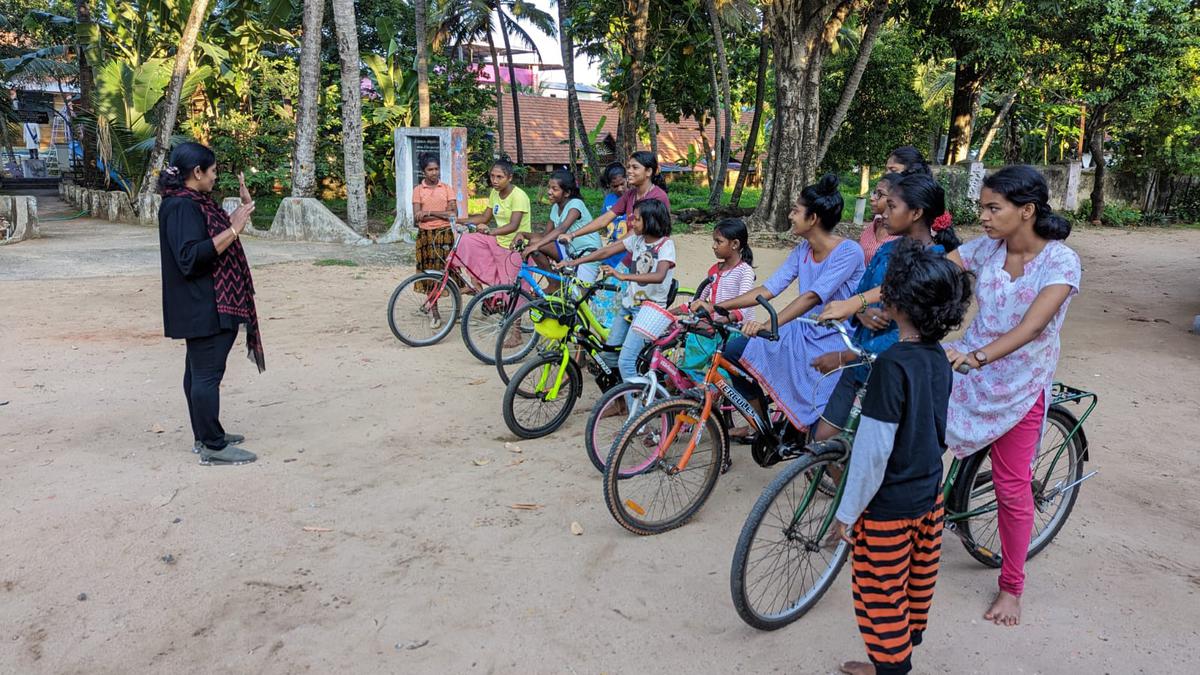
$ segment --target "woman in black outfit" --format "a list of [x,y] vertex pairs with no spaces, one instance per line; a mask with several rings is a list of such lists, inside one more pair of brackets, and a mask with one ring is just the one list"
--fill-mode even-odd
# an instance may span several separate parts
[[219,389],[229,355],[240,325],[246,324],[248,353],[261,373],[265,368],[253,296],[254,292],[250,271],[239,236],[247,225],[255,206],[239,174],[241,204],[230,216],[210,195],[217,179],[216,158],[210,148],[190,141],[174,148],[167,167],[160,174],[158,186],[163,198],[159,213],[165,336],[187,341],[184,387],[194,438],[193,451],[199,453],[201,465],[253,463],[256,455],[237,446],[245,437],[225,432],[219,421]]

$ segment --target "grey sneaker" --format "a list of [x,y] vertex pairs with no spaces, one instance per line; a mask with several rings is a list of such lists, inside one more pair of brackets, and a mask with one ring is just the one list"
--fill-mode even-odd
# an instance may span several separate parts
[[234,445],[228,445],[224,448],[216,451],[206,448],[201,449],[199,463],[206,466],[217,465],[238,465],[252,463],[258,458],[255,454]]
[[[228,445],[234,445],[239,444],[245,441],[245,436],[238,434],[225,434],[224,439]],[[199,454],[203,448],[202,442],[195,439],[192,448],[193,453]]]

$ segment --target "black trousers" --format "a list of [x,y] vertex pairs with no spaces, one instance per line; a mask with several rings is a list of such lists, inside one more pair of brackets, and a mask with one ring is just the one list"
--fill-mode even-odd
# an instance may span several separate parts
[[194,438],[213,450],[219,450],[227,446],[224,438],[225,432],[219,421],[220,404],[219,399],[220,386],[226,367],[226,362],[237,335],[237,330],[226,330],[211,336],[186,339],[187,352],[183,385]]

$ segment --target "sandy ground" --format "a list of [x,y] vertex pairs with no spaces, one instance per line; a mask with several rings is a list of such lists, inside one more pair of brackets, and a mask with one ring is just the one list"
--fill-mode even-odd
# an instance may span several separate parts
[[[46,222],[46,240],[0,249],[0,539],[0,673],[252,672],[455,673],[828,673],[841,659],[863,655],[851,608],[847,572],[811,614],[785,630],[762,634],[741,623],[730,603],[728,574],[733,545],[750,506],[774,473],[742,457],[692,523],[666,535],[638,539],[613,523],[603,504],[600,476],[585,459],[580,438],[594,385],[564,430],[511,451],[500,411],[501,387],[492,370],[469,357],[456,332],[440,345],[418,350],[404,347],[387,332],[384,309],[392,287],[410,272],[406,266],[316,267],[310,260],[332,256],[328,247],[251,243],[269,369],[260,377],[237,346],[224,386],[225,426],[248,436],[261,461],[244,467],[206,468],[195,463],[180,385],[184,346],[163,338],[154,231],[91,221]],[[1196,452],[1200,339],[1186,330],[1200,309],[1200,232],[1085,230],[1069,239],[1085,261],[1084,290],[1068,316],[1060,378],[1099,392],[1101,403],[1087,427],[1098,477],[1085,484],[1075,511],[1054,544],[1030,565],[1024,625],[1004,630],[979,620],[997,579],[948,538],[931,626],[915,660],[921,673],[1185,673],[1200,669],[1200,507]],[[680,240],[683,276],[695,279],[711,261],[705,237],[684,235]],[[785,253],[760,250],[759,272],[771,272]],[[519,501],[543,505],[536,511],[512,510]]]

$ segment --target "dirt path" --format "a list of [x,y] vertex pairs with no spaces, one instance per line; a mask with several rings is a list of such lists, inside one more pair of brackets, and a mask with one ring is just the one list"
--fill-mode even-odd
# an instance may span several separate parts
[[[85,279],[4,281],[0,346],[0,456],[0,672],[51,673],[534,672],[538,673],[747,672],[827,673],[843,658],[861,656],[845,573],[815,611],[789,629],[763,634],[743,625],[730,605],[728,579],[732,547],[749,508],[775,471],[757,468],[744,454],[693,523],[661,537],[637,538],[614,525],[603,504],[599,476],[582,455],[583,411],[556,435],[509,450],[499,405],[502,389],[491,370],[471,359],[456,336],[423,351],[404,348],[387,332],[383,308],[404,267],[315,267],[309,262],[264,265],[252,246],[269,370],[258,377],[238,346],[224,387],[225,425],[247,435],[261,462],[237,468],[200,468],[190,452],[181,393],[182,345],[163,339],[157,266]],[[1004,630],[979,621],[996,579],[948,538],[930,632],[917,655],[918,673],[1195,673],[1200,613],[1200,485],[1196,455],[1200,338],[1185,331],[1200,308],[1200,232],[1086,230],[1070,238],[1085,262],[1084,290],[1068,317],[1060,378],[1100,392],[1100,407],[1088,425],[1095,479],[1087,483],[1066,529],[1029,568],[1026,624]],[[695,279],[710,262],[705,237],[680,237],[684,277]],[[77,241],[66,235],[36,243],[50,256]],[[759,274],[772,272],[785,252],[760,251]],[[0,276],[17,254],[0,249]],[[589,409],[597,391],[589,384],[579,410]],[[543,505],[533,512],[509,508],[520,501]]]

